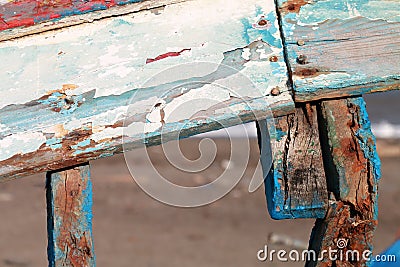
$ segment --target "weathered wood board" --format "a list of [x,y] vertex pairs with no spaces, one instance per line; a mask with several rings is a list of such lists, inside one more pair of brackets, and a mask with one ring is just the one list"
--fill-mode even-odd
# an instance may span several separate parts
[[114,1],[114,0],[109,1],[97,0],[82,1],[78,0],[69,1],[63,0],[38,1],[32,0],[13,0],[11,1],[5,0],[0,1],[0,30],[10,29],[11,28],[25,26],[30,26],[43,21],[54,19],[58,19],[67,16],[81,14],[98,10],[107,9],[114,6],[128,4],[126,3],[140,2],[141,0]]
[[[297,107],[295,113],[285,116],[276,118],[274,122],[275,131],[269,131],[266,121],[259,122],[259,135],[261,138],[261,159],[265,180],[265,187],[269,213],[273,219],[314,218],[324,218],[328,205],[328,193],[322,157],[322,153],[319,138],[317,115],[315,106],[308,106],[308,110],[304,107]],[[274,160],[272,167],[263,160],[273,158]],[[273,154],[273,157],[265,154],[267,153]],[[274,135],[268,136],[268,132],[270,132]],[[271,149],[267,148],[272,145]]]
[[[377,224],[378,206],[378,183],[380,176],[380,161],[376,151],[375,138],[371,131],[364,100],[360,97],[326,101],[320,103],[319,110],[322,146],[324,155],[324,162],[328,183],[328,189],[332,195],[331,199],[332,203],[325,218],[317,221],[310,241],[311,249],[318,252],[330,249],[341,249],[346,256],[347,250],[358,251],[359,255],[368,250],[372,251],[372,242],[373,234]],[[326,253],[320,262],[309,262],[308,266],[367,266],[363,258],[343,260],[338,257],[336,260],[330,259]],[[346,246],[340,247],[337,242],[341,239],[345,241]]]
[[176,138],[179,132],[180,138],[245,122],[293,112],[294,106],[287,85],[287,70],[284,60],[278,24],[273,1],[255,0],[235,1],[226,6],[226,1],[199,0],[167,5],[164,9],[148,10],[122,16],[114,17],[0,43],[0,68],[7,71],[1,72],[0,105],[0,181],[41,171],[57,169],[121,152],[123,138],[129,148],[145,145],[159,144],[163,134],[163,141]]
[[355,95],[379,91],[400,89],[400,0],[356,0],[352,1],[342,0],[279,0],[279,12],[289,67],[291,71],[295,95],[295,100],[300,102],[331,98],[342,96]]
[[46,188],[48,223],[48,259],[50,267],[54,267],[69,266],[73,267],[90,266],[95,266],[95,258],[92,233],[92,185],[90,177],[90,169],[89,164],[85,164],[56,172],[51,172],[47,174]]
[[0,41],[37,33],[84,23],[89,23],[103,18],[131,13],[146,10],[161,8],[167,5],[187,1],[189,0],[126,0],[118,1],[88,0],[84,1],[78,0],[68,1],[64,0],[50,1],[14,0],[12,1],[4,0],[0,2]]

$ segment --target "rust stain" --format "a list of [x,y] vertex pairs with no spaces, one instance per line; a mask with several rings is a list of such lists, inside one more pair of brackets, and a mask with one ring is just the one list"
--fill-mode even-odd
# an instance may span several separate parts
[[309,78],[316,77],[322,74],[329,74],[331,73],[328,69],[322,70],[315,67],[301,67],[299,66],[295,68],[293,72],[293,75],[301,78]]
[[316,68],[306,68],[298,67],[294,70],[293,74],[296,76],[306,78],[319,76],[321,74],[326,73],[330,73],[328,72],[321,72]]
[[282,6],[280,7],[280,11],[284,14],[291,13],[299,13],[302,6],[309,4],[309,1],[303,0],[289,0],[282,4]]
[[[329,225],[324,235],[325,237],[323,248],[340,249],[336,246],[339,239],[344,239],[348,242],[347,246],[341,249],[344,256],[348,250],[358,251],[361,256],[366,248],[370,247],[373,238],[372,234],[378,223],[374,220],[363,220],[359,213],[351,214],[352,207],[339,200],[336,208],[332,213],[328,215]],[[359,261],[350,261],[352,263],[349,265],[349,261],[343,262],[345,261],[340,261],[340,258],[334,261],[329,260],[326,255],[324,260],[319,262],[319,266],[329,267],[333,266],[364,266],[366,262],[362,259]]]

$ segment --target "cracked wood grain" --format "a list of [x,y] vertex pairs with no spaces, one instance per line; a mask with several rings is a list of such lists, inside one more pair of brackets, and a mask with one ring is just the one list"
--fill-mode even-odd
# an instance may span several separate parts
[[[332,193],[331,205],[325,218],[317,220],[310,242],[311,248],[318,252],[328,249],[337,249],[337,241],[342,238],[348,241],[347,246],[342,249],[343,254],[350,250],[358,251],[359,255],[368,250],[372,250],[372,242],[373,234],[377,224],[377,213],[378,181],[380,177],[380,162],[376,152],[375,139],[370,129],[370,125],[364,100],[360,97],[320,102],[319,111],[319,118],[324,156],[325,171],[328,179],[328,190]],[[326,255],[321,262],[309,262],[306,266],[335,266],[339,267],[358,266],[366,266],[366,262],[361,257],[332,261]]]
[[[296,112],[287,116],[279,117],[274,120],[275,128],[275,136],[271,136],[271,140],[273,157],[274,162],[271,171],[268,165],[264,163],[264,173],[267,198],[269,212],[274,219],[303,218],[324,218],[328,203],[327,187],[323,167],[322,154],[319,139],[316,106],[308,106],[308,112],[306,106],[296,108]],[[266,157],[265,152],[265,147],[269,145],[269,141],[266,135],[267,131],[265,121],[259,124],[261,138],[262,152],[261,158]]]
[[312,1],[305,1],[279,0],[280,21],[289,69],[291,74],[296,102],[304,102],[383,91],[400,89],[400,13],[398,7],[398,1],[382,1],[368,0],[346,1],[342,0]]
[[70,168],[48,173],[47,176],[46,188],[48,223],[48,254],[49,266],[54,267],[68,266],[75,267],[88,267],[95,266],[95,258],[92,234],[92,184],[90,178],[90,169],[89,164],[78,165]]

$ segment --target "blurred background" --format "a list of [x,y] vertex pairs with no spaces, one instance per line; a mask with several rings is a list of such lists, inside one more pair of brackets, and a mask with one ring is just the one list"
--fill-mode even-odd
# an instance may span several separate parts
[[[167,171],[169,179],[175,183],[190,186],[196,186],[209,183],[227,168],[236,168],[235,162],[229,162],[230,146],[240,145],[243,141],[244,131],[248,133],[251,149],[251,155],[248,167],[241,181],[231,192],[221,199],[207,206],[196,208],[176,208],[161,203],[146,195],[133,180],[126,165],[123,155],[116,156],[91,162],[94,187],[94,235],[97,266],[102,267],[114,266],[119,267],[138,266],[142,267],[197,266],[303,266],[303,263],[258,262],[256,254],[265,244],[271,249],[303,249],[307,244],[314,220],[293,220],[275,221],[270,218],[267,212],[263,186],[253,193],[248,192],[249,182],[254,175],[262,176],[258,167],[259,153],[254,122],[242,127],[235,127],[228,130],[233,138],[230,142],[225,130],[180,141],[182,152],[189,159],[195,159],[199,157],[198,145],[202,138],[213,138],[217,147],[217,153],[214,163],[207,169],[201,172],[185,176],[168,165],[159,146],[148,149],[154,166]],[[45,191],[45,175],[42,174],[0,184],[0,267],[16,266],[20,267],[47,266],[46,248],[47,244]],[[375,253],[379,253],[392,244],[400,227],[400,129],[400,92],[389,92],[365,96],[373,130],[377,138],[377,147],[382,163],[382,179],[380,185],[379,212],[379,223],[374,242]],[[144,164],[139,152],[135,157],[138,168],[143,168],[144,173],[151,167]]]

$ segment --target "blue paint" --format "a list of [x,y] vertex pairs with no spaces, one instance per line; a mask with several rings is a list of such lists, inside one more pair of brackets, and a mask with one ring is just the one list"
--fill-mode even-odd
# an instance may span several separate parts
[[381,177],[381,163],[380,159],[376,150],[376,139],[374,135],[371,130],[371,125],[366,108],[366,104],[363,98],[359,97],[354,100],[354,103],[358,105],[360,117],[359,120],[361,128],[356,132],[356,136],[358,137],[358,141],[363,152],[365,158],[370,160],[372,163],[374,171],[374,178],[378,181]]
[[[270,45],[278,48],[282,48],[282,43],[279,37],[277,39],[273,34],[277,33],[278,30],[274,23],[277,19],[275,12],[271,10],[265,17],[271,24],[271,28],[263,30],[254,28],[252,22],[247,18],[240,19],[243,26],[243,30],[242,37],[245,41],[248,44],[256,40],[261,37],[263,41],[267,42]],[[260,17],[263,13],[261,7],[256,7],[254,18]]]
[[76,149],[77,149],[91,145],[90,144],[90,139],[86,139],[82,141],[76,144],[77,145],[72,145],[71,148]]
[[62,148],[62,143],[60,142],[62,142],[61,138],[51,138],[46,140],[46,145],[47,145],[53,150]]

